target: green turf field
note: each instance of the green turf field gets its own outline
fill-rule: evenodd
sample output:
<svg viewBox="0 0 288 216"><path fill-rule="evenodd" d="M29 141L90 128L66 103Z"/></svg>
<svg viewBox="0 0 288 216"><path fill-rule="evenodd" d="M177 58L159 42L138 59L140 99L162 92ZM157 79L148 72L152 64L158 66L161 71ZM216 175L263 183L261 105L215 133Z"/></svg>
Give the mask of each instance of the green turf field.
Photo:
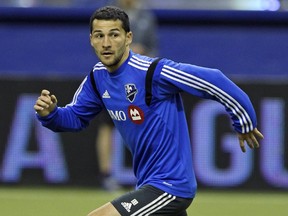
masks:
<svg viewBox="0 0 288 216"><path fill-rule="evenodd" d="M94 189L79 189L43 188L39 189L25 188L10 188L0 187L0 215L19 216L85 216L91 209L98 207L102 204L119 195L122 192L109 193ZM188 211L190 216L284 216L288 214L288 193L264 193L224 192L220 191L214 192L199 191L197 197L194 201Z"/></svg>

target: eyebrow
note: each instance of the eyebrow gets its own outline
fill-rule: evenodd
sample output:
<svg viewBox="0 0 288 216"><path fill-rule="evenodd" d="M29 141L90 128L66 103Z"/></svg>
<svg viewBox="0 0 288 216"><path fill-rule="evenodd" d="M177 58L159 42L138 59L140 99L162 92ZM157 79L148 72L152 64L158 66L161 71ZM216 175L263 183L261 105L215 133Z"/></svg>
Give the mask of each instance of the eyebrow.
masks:
<svg viewBox="0 0 288 216"><path fill-rule="evenodd" d="M120 33L120 29L118 28L113 28L115 29L112 29L108 32L119 31ZM98 29L95 30L91 33L98 33L103 31L101 30L96 30Z"/></svg>

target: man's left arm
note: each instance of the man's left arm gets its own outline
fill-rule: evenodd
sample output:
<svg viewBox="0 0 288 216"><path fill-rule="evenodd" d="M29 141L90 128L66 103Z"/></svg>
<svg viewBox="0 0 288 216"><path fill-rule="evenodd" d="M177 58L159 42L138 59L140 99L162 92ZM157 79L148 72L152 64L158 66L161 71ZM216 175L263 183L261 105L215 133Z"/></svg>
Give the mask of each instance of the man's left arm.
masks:
<svg viewBox="0 0 288 216"><path fill-rule="evenodd" d="M258 139L264 138L257 128L257 124L256 113L248 95L219 70L215 69L206 68L188 64L177 63L167 60L164 65L159 75L161 84L168 87L164 89L172 89L178 88L179 91L184 91L201 98L210 99L217 101L223 105L233 121L233 126L238 135L240 146L243 152L245 152L245 141L251 149L259 147ZM170 84L174 88L168 88Z"/></svg>

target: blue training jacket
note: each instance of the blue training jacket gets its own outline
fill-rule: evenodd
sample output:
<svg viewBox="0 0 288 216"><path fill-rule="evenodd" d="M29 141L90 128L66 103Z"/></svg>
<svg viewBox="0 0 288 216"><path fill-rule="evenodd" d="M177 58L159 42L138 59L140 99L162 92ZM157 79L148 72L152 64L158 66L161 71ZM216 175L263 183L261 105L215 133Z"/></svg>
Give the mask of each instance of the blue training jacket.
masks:
<svg viewBox="0 0 288 216"><path fill-rule="evenodd" d="M200 67L194 65L179 63L166 59L161 59L155 70L152 82L152 98L151 105L147 106L145 102L145 80L148 67L154 59L130 52L129 58L114 73L109 73L103 64L99 62L93 67L93 74L99 94L96 94L91 83L90 76L86 77L76 92L72 102L64 107L58 107L46 117L37 116L42 125L56 132L67 131L78 131L88 126L90 120L103 109L107 110L132 154L134 172L137 179L137 187L147 184L154 186L173 195L186 198L191 198L195 196L197 185L193 168L191 147L187 124L180 93L184 91L198 97L214 100L224 105L232 120L235 130L240 133L246 133L252 131L256 126L256 116L252 105L247 95L238 87L218 70Z"/></svg>

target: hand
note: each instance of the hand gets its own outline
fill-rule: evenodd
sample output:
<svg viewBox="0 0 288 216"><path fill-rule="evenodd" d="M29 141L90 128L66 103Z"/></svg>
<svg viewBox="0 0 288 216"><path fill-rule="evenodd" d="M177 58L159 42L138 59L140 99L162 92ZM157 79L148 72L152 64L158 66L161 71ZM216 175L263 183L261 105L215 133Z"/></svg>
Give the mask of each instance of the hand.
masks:
<svg viewBox="0 0 288 216"><path fill-rule="evenodd" d="M50 114L55 108L57 104L57 99L55 95L50 95L50 92L47 90L43 90L42 89L41 94L38 98L34 106L34 110L41 116L46 116Z"/></svg>
<svg viewBox="0 0 288 216"><path fill-rule="evenodd" d="M251 149L258 148L259 148L259 144L257 139L263 139L264 137L261 133L256 127L254 130L248 133L242 134L238 133L238 136L239 142L242 152L246 152L245 143L243 142L247 141L246 142Z"/></svg>

